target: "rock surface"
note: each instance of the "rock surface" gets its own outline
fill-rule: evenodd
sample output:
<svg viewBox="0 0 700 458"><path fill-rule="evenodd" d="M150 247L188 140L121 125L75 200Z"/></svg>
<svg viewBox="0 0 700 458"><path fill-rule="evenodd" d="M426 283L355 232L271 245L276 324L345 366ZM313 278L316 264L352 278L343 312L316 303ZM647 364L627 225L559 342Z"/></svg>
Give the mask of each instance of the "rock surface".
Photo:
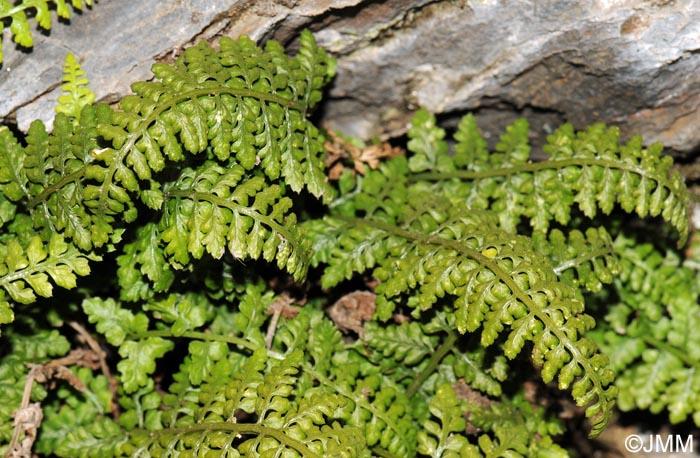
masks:
<svg viewBox="0 0 700 458"><path fill-rule="evenodd" d="M700 20L700 0L592 0L588 2L569 0L474 1L444 0L215 0L122 2L115 0L102 0L84 14L75 16L70 27L55 22L49 35L37 34L32 54L17 50L5 35L5 60L0 78L0 117L15 119L21 129L26 129L32 118L52 119L64 54L70 50L82 61L99 99L113 100L127 93L130 82L147 78L151 62L169 59L188 44L204 39L213 41L220 35L236 36L245 32L258 41L274 38L292 47L300 29L311 28L320 43L339 59L337 77L330 88L323 115L333 127L361 137L402 135L413 111L420 105L440 114L448 125L469 110L475 112L485 133L493 138L503 125L524 114L531 120L535 141L566 120L580 127L599 120L618 125L625 136L642 133L647 141L661 141L681 155L694 152L700 144Z"/></svg>

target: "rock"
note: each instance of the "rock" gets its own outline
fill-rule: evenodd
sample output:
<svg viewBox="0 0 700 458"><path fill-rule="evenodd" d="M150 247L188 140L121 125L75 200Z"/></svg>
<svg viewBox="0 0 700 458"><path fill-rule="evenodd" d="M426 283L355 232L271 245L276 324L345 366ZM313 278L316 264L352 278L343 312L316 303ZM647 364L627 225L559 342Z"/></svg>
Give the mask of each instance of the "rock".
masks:
<svg viewBox="0 0 700 458"><path fill-rule="evenodd" d="M32 118L52 119L64 53L70 50L80 58L99 97L111 101L127 93L130 82L146 78L152 61L169 59L187 45L202 39L213 41L220 35L238 36L244 32L260 42L272 37L293 48L300 29L311 28L321 45L338 57L338 74L329 91L322 113L332 127L363 138L401 136L413 112L421 105L439 114L449 126L468 110L475 113L487 137L494 141L503 125L524 114L530 119L536 142L563 121L572 121L578 128L600 120L619 126L624 136L642 134L647 141L661 141L681 155L693 152L700 143L700 71L700 2L696 0L594 0L588 3L571 0L472 1L388 0L374 2L367 0L227 0L179 2L102 0L90 10L74 18L70 27L56 23L48 37L35 33L36 43L31 54L18 51L5 40L5 60L0 88L0 117L16 117L19 128L26 129Z"/></svg>
<svg viewBox="0 0 700 458"><path fill-rule="evenodd" d="M698 105L700 101L700 54L700 4L690 1L590 1L532 0L515 2L489 1L431 3L412 12L399 27L394 28L368 46L342 55L327 111L333 126L363 137L374 135L389 136L400 134L415 107L423 106L447 119L474 110L482 126L493 136L506 123L524 113L541 136L562 122L570 121L579 128L599 120L618 125L625 136L642 133L647 141L661 141L678 152L687 153L696 148L700 140ZM318 33L323 44L339 40L334 34L343 27L337 23Z"/></svg>

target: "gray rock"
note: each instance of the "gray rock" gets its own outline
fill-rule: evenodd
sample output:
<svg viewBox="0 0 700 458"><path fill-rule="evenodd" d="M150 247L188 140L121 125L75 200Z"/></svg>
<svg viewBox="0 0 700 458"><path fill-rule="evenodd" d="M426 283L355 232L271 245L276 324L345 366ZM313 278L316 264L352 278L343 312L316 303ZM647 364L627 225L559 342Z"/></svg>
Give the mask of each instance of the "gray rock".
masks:
<svg viewBox="0 0 700 458"><path fill-rule="evenodd" d="M293 48L300 29L311 28L321 44L339 59L337 77L329 90L323 114L333 127L361 137L402 135L413 111L421 106L440 114L448 125L468 110L475 112L487 136L494 140L503 125L524 114L530 118L536 142L563 121L572 121L578 128L600 120L620 126L624 136L641 133L647 141L661 141L679 153L691 153L700 143L700 53L700 0L591 0L586 2L569 0L471 1L445 0L294 0L260 1L246 0L138 1L102 0L86 13L75 16L70 27L56 23L48 36L38 35L32 54L18 51L5 39L5 56L0 83L0 117L15 117L20 128L25 130L32 118L52 119L64 55L69 50L80 58L100 99L114 100L128 92L129 83L148 77L151 62L169 59L184 47L203 38L212 41L221 35L237 36L244 33L261 42L272 37Z"/></svg>

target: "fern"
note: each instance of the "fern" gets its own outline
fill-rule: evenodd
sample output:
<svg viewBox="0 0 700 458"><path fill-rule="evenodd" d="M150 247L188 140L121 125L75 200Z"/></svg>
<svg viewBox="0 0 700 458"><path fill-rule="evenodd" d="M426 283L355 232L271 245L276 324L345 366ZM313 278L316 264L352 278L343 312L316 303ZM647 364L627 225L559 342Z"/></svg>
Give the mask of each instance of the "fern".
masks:
<svg viewBox="0 0 700 458"><path fill-rule="evenodd" d="M462 434L466 428L466 423L462 411L459 407L459 402L451 386L447 385L438 388L435 396L430 402L430 411L440 422L439 424L431 420L426 420L423 425L424 430L419 433L419 444L418 452L424 455L441 458L480 456L477 447L469 443L466 437Z"/></svg>
<svg viewBox="0 0 700 458"><path fill-rule="evenodd" d="M291 199L282 197L282 190L278 185L265 186L265 180L258 176L241 183L241 178L245 173L243 168L234 166L227 169L210 163L205 163L200 173L187 169L182 172L179 181L171 188L165 188L169 200L161 222L162 239L165 243L164 252L180 265L188 265L190 256L200 258L205 251L215 258L221 258L226 248L237 258L263 258L268 261L277 260L279 267L284 267L298 279L304 278L309 248L308 243L299 237L294 216L287 213L292 204Z"/></svg>
<svg viewBox="0 0 700 458"><path fill-rule="evenodd" d="M614 380L606 359L585 335L594 325L593 319L584 313L579 284L595 292L620 272L610 238L604 229L572 232L568 241L558 229L545 234L552 219L563 225L570 221L572 204L577 203L585 216L594 217L598 209L608 214L617 201L624 210L643 216L660 214L676 227L683 240L687 234L687 194L679 176L669 171L670 159L659 157L660 145L642 150L640 138L618 147L618 132L597 125L580 134L565 125L551 137L545 149L552 159L538 163L528 163L527 122L518 122L506 130L494 154L487 154L472 117L465 117L458 131L454 157L449 155L444 131L436 126L434 116L419 110L409 131L411 158L394 158L378 170L358 179L356 190L346 186L335 216L306 225L315 241L315 264L326 263L322 284L329 288L358 273L371 272L378 280L377 317L388 320L398 304L406 304L417 318L438 306L454 310L458 332L480 332L482 346L492 345L506 328L510 330L502 348L510 359L522 351L525 341L533 341L533 359L541 368L545 382L557 377L561 388L573 387L573 395L579 404L588 405L587 415L593 418L593 435L601 431L610 415L616 389L608 386ZM528 218L535 231L535 243L513 233L522 216ZM444 305L443 298L453 296L454 306Z"/></svg>
<svg viewBox="0 0 700 458"><path fill-rule="evenodd" d="M381 295L378 301L378 317L387 319L394 310L397 301L414 308L415 317L434 307L444 296L456 296L454 307L457 329L462 333L480 330L482 346L492 345L507 326L509 331L504 347L505 354L512 359L521 352L526 341L534 341L533 359L542 369L542 375L546 383L557 377L561 388L566 390L573 382L573 395L580 404L588 405L587 415L593 418L594 432L603 428L611 412L615 390L607 387L613 380L613 372L606 368L606 359L583 334L594 326L592 318L583 313L583 305L573 289L558 281L551 266L534 251L528 239L508 234L464 207L444 206L443 213L433 198L428 203L412 199L397 213L406 213L410 219L398 219L396 227L381 221L363 220L329 220L307 227L323 248L332 244L322 242L326 236L335 240L338 248L330 252L319 250L319 257L335 268L324 273L324 287L332 286L355 271L362 272L375 266L373 273L381 282L375 291ZM345 271L345 276L333 275L340 267ZM404 294L409 297L404 302L396 299ZM357 253L354 247L362 247L363 253Z"/></svg>
<svg viewBox="0 0 700 458"><path fill-rule="evenodd" d="M552 437L562 433L562 426L558 421L545 418L545 411L541 408L536 408L523 399L522 394L516 394L511 401L492 403L488 407L478 406L472 404L468 406L469 418L473 425L491 433L479 435L478 443L485 457L510 456L514 457L525 456L538 456L567 457L568 453L562 448L553 442Z"/></svg>
<svg viewBox="0 0 700 458"><path fill-rule="evenodd" d="M562 280L576 286L580 285L589 291L595 292L600 291L604 284L611 284L615 276L619 275L621 268L619 261L614 249L612 239L604 227L588 228L584 233L579 230L572 230L567 238L561 230L553 229L548 235L547 240L543 240L541 233L534 234L534 244L537 251L547 255L553 262L553 269Z"/></svg>
<svg viewBox="0 0 700 458"><path fill-rule="evenodd" d="M45 30L50 30L52 25L51 14L52 5L54 7L59 17L66 20L71 19L71 11L66 0L23 0L14 4L7 0L3 0L0 4L0 19L4 22L9 19L10 25L10 32L13 39L18 45L25 47L33 47L33 40L27 15L28 12L33 15L38 25ZM71 4L74 9L79 10L83 9L83 2L88 6L92 6L92 0L71 0ZM0 43L0 64L2 61L2 43Z"/></svg>
<svg viewBox="0 0 700 458"><path fill-rule="evenodd" d="M105 105L91 106L91 96L79 65L69 56L65 69L64 91L51 134L39 120L31 125L24 148L4 126L0 134L2 139L0 184L7 213L16 213L18 207L30 215L33 229L41 231L44 245L53 231L60 234L79 249L74 253L67 249L73 259L99 258L95 250L112 250L121 240L124 223L133 223L138 213L137 197L161 216L161 224L138 232L139 239L130 241L122 262L123 285L132 285L123 297L132 300L147 298L146 289L165 290L175 280L173 270L181 270L206 253L218 259L226 251L240 258L262 258L275 262L299 279L305 275L309 248L296 229L286 186L299 193L306 185L313 194L330 196L322 170L322 141L305 116L318 101L320 89L332 73L332 63L305 32L298 58L288 58L280 47L270 43L264 52L247 39L221 41L219 52L203 45L189 50L173 66L157 65L153 69L159 81L134 84L135 94L124 99L116 112ZM210 159L194 168L185 167L172 180L160 173L168 161L186 161L183 152L197 154L205 150ZM9 296L24 303L34 301L34 293L18 282ZM12 321L10 302L2 301L2 322ZM62 286L72 286L72 276L53 278ZM78 274L87 274L86 266L66 262ZM51 294L44 281L36 294ZM188 232L173 231L174 227L189 228ZM273 182L284 178L285 186ZM7 279L5 289L14 285Z"/></svg>
<svg viewBox="0 0 700 458"><path fill-rule="evenodd" d="M224 389L206 392L206 410L194 411L194 418L180 416L170 428L135 434L133 443L125 450L132 456L147 456L167 450L178 453L190 452L197 456L207 453L217 453L221 456L274 456L280 453L290 456L333 456L344 457L357 456L357 448L363 446L356 432L331 426L320 427L343 403L336 396L310 395L297 401L289 399L301 359L301 353L293 353L283 360L270 362L270 367L265 376L261 372L268 363L264 353L256 351L238 376L234 377ZM235 421L236 412L246 412L258 420L252 423ZM240 443L236 452L234 441Z"/></svg>
<svg viewBox="0 0 700 458"><path fill-rule="evenodd" d="M15 453L105 458L122 456L355 457L566 456L557 408L523 396L523 384L554 383L572 396L590 422L590 436L599 435L612 416L618 392L621 409L668 410L673 422L700 418L696 359L700 344L693 338L698 290L694 271L657 236L657 247L629 239L618 215L659 216L684 240L687 235L687 191L658 144L645 147L637 136L621 146L617 130L599 124L577 133L567 124L548 137L546 161L531 162L527 120L514 122L490 151L472 116L463 117L451 142L432 114L419 109L410 128L406 155L397 148L370 169L342 170L356 156L335 163L332 187L324 172L324 137L309 119L334 71L334 63L305 31L292 58L273 40L261 48L247 38L221 39L216 49L204 43L188 49L171 65L156 64L152 81L136 82L115 108L95 103L83 71L73 56L66 59L63 90L52 132L37 120L24 137L0 126L0 322L5 326L0 355L0 385L9 402L0 409L0 444ZM25 362L60 369L69 382L42 384ZM31 402L42 411L41 425L13 425L12 415Z"/></svg>
<svg viewBox="0 0 700 458"><path fill-rule="evenodd" d="M428 160L413 160L411 170L415 173L414 180L445 180L451 178L461 179L458 183L448 184L445 188L454 200L464 200L475 208L489 208L498 212L500 222L505 229L513 231L522 217L526 218L535 231L547 231L552 221L565 225L570 222L572 208L575 203L585 216L593 219L599 211L608 215L617 204L628 213L635 212L639 217L661 216L676 228L680 236L679 246L684 243L688 235L687 221L688 195L680 175L670 170L672 158L659 155L664 147L658 142L644 149L641 137L636 136L623 145L619 145L619 130L598 124L578 133L567 123L550 135L543 149L549 156L548 161L528 162L527 122L515 123L502 138L496 149L500 154L485 155L471 145L479 135L471 118L464 118L455 137L469 143L457 143L454 158L441 154L437 162ZM441 136L427 131L440 131L424 118L433 118L426 112L420 112L409 136L430 138L431 151L445 150ZM418 150L415 157L425 157L425 151ZM426 188L437 190L437 185Z"/></svg>
<svg viewBox="0 0 700 458"><path fill-rule="evenodd" d="M85 450L88 445L91 450L92 456L112 456L120 445L119 441L111 443L108 438L119 430L114 421L103 415L111 410L111 403L112 393L109 389L109 381L102 375L95 375L87 366L74 371L86 388L86 392L75 395L75 389L64 385L57 391L57 401L47 404L44 409L46 421L49 422L36 446L37 453L48 454L55 452L60 456L87 456ZM87 436L82 430L90 431L91 435Z"/></svg>
<svg viewBox="0 0 700 458"><path fill-rule="evenodd" d="M667 409L671 423L678 423L690 417L700 426L700 381L697 361L700 356L700 341L693 330L698 326L698 300L700 291L695 272L689 268L681 266L679 258L672 252L663 253L650 244L638 244L632 239L621 236L615 243L623 265L622 273L615 284L621 301L611 307L607 316L608 328L599 330L596 335L611 356L614 367L619 373L616 383L620 391L619 405L622 410L648 409L655 414Z"/></svg>
<svg viewBox="0 0 700 458"><path fill-rule="evenodd" d="M64 67L64 74L63 79L64 83L61 87L64 93L58 97L58 104L56 107L56 113L63 113L73 120L74 124L79 121L81 111L85 106L90 106L94 103L96 96L87 86L88 82L84 72L74 55L69 53L66 56Z"/></svg>

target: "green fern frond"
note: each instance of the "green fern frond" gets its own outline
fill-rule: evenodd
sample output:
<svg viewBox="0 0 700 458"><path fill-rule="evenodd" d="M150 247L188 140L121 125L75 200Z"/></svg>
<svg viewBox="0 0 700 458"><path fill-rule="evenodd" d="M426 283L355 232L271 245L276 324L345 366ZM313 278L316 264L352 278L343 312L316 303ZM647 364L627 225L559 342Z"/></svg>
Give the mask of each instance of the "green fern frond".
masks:
<svg viewBox="0 0 700 458"><path fill-rule="evenodd" d="M150 301L144 305L143 310L152 312L154 318L168 324L171 328L172 332L175 337L182 336L185 332L195 330L211 320L214 314L212 304L203 296L192 293L182 294L172 293L162 299Z"/></svg>
<svg viewBox="0 0 700 458"><path fill-rule="evenodd" d="M22 175L22 169L26 155L24 150L10 130L5 126L0 126L0 189L4 198L4 202L15 202L29 195L26 178ZM14 214L14 207L10 212Z"/></svg>
<svg viewBox="0 0 700 458"><path fill-rule="evenodd" d="M35 446L35 451L41 454L53 454L63 457L115 457L119 448L126 438L125 434L113 420L107 416L111 410L112 396L106 376L94 374L88 367L70 368L82 383L85 390L82 394L66 384L59 387L56 394L58 399L43 403L42 410L44 415L43 430ZM69 402L64 401L71 398Z"/></svg>
<svg viewBox="0 0 700 458"><path fill-rule="evenodd" d="M43 364L52 358L64 356L70 349L70 342L55 329L46 329L40 326L30 334L24 334L18 329L13 327L7 329L2 338L2 355L0 359L0 387L4 401L0 403L0 450L6 450L13 433L13 418L15 412L21 405L25 389L25 385L30 371L29 364ZM44 401L47 396L47 391L44 385L36 383L31 386L30 398L32 402Z"/></svg>
<svg viewBox="0 0 700 458"><path fill-rule="evenodd" d="M136 218L136 211L130 196L118 189L111 189L109 195L102 200L95 182L99 183L105 177L106 169L94 160L101 152L98 146L96 126L110 116L109 107L101 106L96 108L87 107L82 110L79 122L75 125L68 117L61 113L56 116L52 134L47 133L42 122L36 120L30 127L27 138L26 158L17 174L18 180L27 190L23 203L32 215L36 227L43 227L62 232L80 248L87 251L107 244L118 230L113 226L117 215L128 222ZM109 216L97 217L93 211L105 198L109 209ZM90 177L88 181L81 180L80 175Z"/></svg>
<svg viewBox="0 0 700 458"><path fill-rule="evenodd" d="M282 321L276 333L273 348L281 349L288 355L295 349L305 348L316 364L304 364L299 384L310 388L320 384L324 392L335 394L348 401L339 418L345 425L359 429L364 437L364 442L371 448L380 448L396 456L411 456L415 454L417 426L412 417L412 406L403 386L384 376L381 372L381 367L368 362L364 357L358 355L355 351L344 349L338 329L317 313L307 311L305 307L294 319ZM330 354L329 349L336 349L336 353Z"/></svg>
<svg viewBox="0 0 700 458"><path fill-rule="evenodd" d="M616 276L620 274L621 266L618 257L615 252L612 239L603 226L596 228L588 228L585 233L575 229L570 232L567 237L561 230L553 229L546 238L542 233L535 233L533 237L535 249L551 259L556 274L563 280L575 286L581 286L592 292L600 291L604 284L610 284Z"/></svg>
<svg viewBox="0 0 700 458"><path fill-rule="evenodd" d="M591 317L583 313L583 305L575 289L559 281L551 265L535 251L529 239L500 230L488 217L463 206L442 205L433 197L421 201L414 197L401 209L395 225L376 220L339 218L310 223L307 228L317 244L317 260L330 264L323 277L323 287L332 286L356 272L361 273L373 269L373 274L380 282L375 291L379 294L377 316L386 321L399 301L414 309L414 317L438 306L447 295L455 297L453 308L456 318L456 327L462 333L480 330L482 346L492 345L507 326L510 331L503 347L506 355L512 359L521 352L526 341L534 342L532 357L536 364L542 367L542 378L548 382L557 377L561 388L565 389L573 384L573 395L578 403L588 406L587 415L593 418L593 434L600 432L610 417L616 389L608 387L613 380L613 373L606 366L606 359L584 335L594 324ZM335 240L335 246L328 242L328 238Z"/></svg>
<svg viewBox="0 0 700 458"><path fill-rule="evenodd" d="M112 299L103 300L98 298L92 298L84 300L82 306L90 322L95 323L97 330L104 334L109 343L119 347L119 353L122 357L117 366L124 389L128 393L132 393L149 383L151 374L155 371L155 361L173 348L173 342L156 335L148 335L149 319L145 314L140 312L135 314L123 308Z"/></svg>
<svg viewBox="0 0 700 458"><path fill-rule="evenodd" d="M426 335L417 321L395 326L382 326L374 322L368 322L365 326L364 340L368 346L377 352L377 359L383 360L390 359L395 366L403 365L412 366L429 359L436 349L438 337Z"/></svg>
<svg viewBox="0 0 700 458"><path fill-rule="evenodd" d="M75 125L79 120L82 109L87 106L91 106L95 102L96 94L89 89L88 84L88 80L85 76L85 72L73 54L69 53L65 57L63 80L64 84L61 87L63 94L58 97L58 104L55 108L57 113L63 113L74 120Z"/></svg>
<svg viewBox="0 0 700 458"><path fill-rule="evenodd" d="M151 210L164 211L167 224L174 218L192 229L185 235L162 233L168 258L177 268L207 252L218 259L226 248L236 257L274 260L298 279L306 274L306 246L295 230L294 215L287 213L292 201L283 196L287 188L299 193L304 187L319 198L332 196L323 172L323 143L318 131L306 119L307 112L318 100L321 89L332 73L332 60L316 46L312 36L305 33L297 59L288 57L279 45L270 45L264 52L246 37L235 41L223 38L218 51L203 45L190 49L173 65L154 65L157 81L134 83L135 94L121 99L119 112L104 105L85 106L76 124L59 112L50 135L39 121L30 128L26 151L4 130L0 158L12 163L4 177L0 175L1 189L10 201L26 205L38 227L59 231L85 251L111 244L122 232L116 221L130 223L138 216L134 199L138 196ZM171 162L186 160L184 153L206 153L210 159L197 172L189 168L172 183L153 176ZM153 265L140 264L142 290L144 276L164 289L172 275L155 273ZM182 185L191 178L187 173L215 174L208 183L216 188ZM145 262L146 240L131 241L129 255ZM80 69L70 68L73 86L81 86ZM184 216L172 207L196 209L192 215ZM134 288L125 298L143 297ZM214 223L199 224L210 215ZM256 207L244 208L249 198ZM129 275L135 280L140 278L133 270ZM105 141L112 147L101 148ZM149 237L144 231L138 237Z"/></svg>
<svg viewBox="0 0 700 458"><path fill-rule="evenodd" d="M18 2L11 2L8 0L2 0L0 3L0 21L4 22L9 19L10 23L10 32L15 42L20 45L25 47L29 47L33 46L33 38L30 29L30 25L27 16L27 10L31 12L40 27L46 30L50 30L52 23L51 18L50 5L53 4L59 17L65 19L70 19L71 15L71 10L67 5L65 0L22 0ZM71 4L75 9L80 10L83 8L83 0L72 0ZM0 41L0 64L2 61L2 44ZM84 0L86 5L91 6L93 0Z"/></svg>
<svg viewBox="0 0 700 458"><path fill-rule="evenodd" d="M499 396L503 393L501 384L508 378L508 365L505 358L501 355L494 356L484 348L478 347L474 349L461 350L459 347L455 347L450 355L446 356L440 369L440 373L445 373L448 368L450 373L448 379L453 380L463 379L471 388L492 396Z"/></svg>
<svg viewBox="0 0 700 458"><path fill-rule="evenodd" d="M166 291L174 283L175 275L161 246L160 232L156 223L148 223L137 230L135 240L122 246L122 254L116 258L119 266L118 273L121 300L132 302L151 299L155 293Z"/></svg>
<svg viewBox="0 0 700 458"><path fill-rule="evenodd" d="M439 420L439 424L432 420L426 420L423 424L423 429L418 435L419 446L418 450L419 454L437 458L481 457L477 447L471 444L465 436L466 423L463 411L452 387L448 385L441 385L437 390L435 395L430 401L429 407L432 415Z"/></svg>
<svg viewBox="0 0 700 458"><path fill-rule="evenodd" d="M570 455L560 446L553 442L552 436L561 434L563 430L561 423L557 420L547 418L544 409L540 407L534 407L524 399L522 393L518 393L510 400L491 403L488 407L473 405L468 405L469 420L472 425L490 434L480 434L478 441L479 446L485 457L494 458L505 456L512 457L519 457L546 456L554 458L566 458Z"/></svg>
<svg viewBox="0 0 700 458"><path fill-rule="evenodd" d="M111 458L117 456L121 456L120 450L125 445L126 439L123 430L111 419L107 417L99 417L94 421L85 425L66 432L64 439L57 448L52 451L61 457L70 458Z"/></svg>
<svg viewBox="0 0 700 458"><path fill-rule="evenodd" d="M285 56L280 46L270 46L265 53L246 37L235 41L225 38L220 41L220 51L216 52L204 44L191 48L172 66L157 64L152 68L158 81L137 83L131 87L136 94L123 98L111 122L100 127L101 136L113 142L104 186L122 186L131 191L136 190L119 176L118 171L128 164L139 179L146 180L165 166L166 159L181 161L185 151L193 154L202 153L211 143L213 155L220 161L235 161L248 171L257 166L273 181L281 176L296 193L306 186L319 198L328 191L327 185L317 186L318 175L323 169L321 156L324 151L316 129L309 125L305 117L307 93L317 92L330 76L328 59L311 38L303 40L299 56L314 55L318 67L312 69L324 76L313 78L313 85L307 85L307 71L294 71L300 64L299 60Z"/></svg>
<svg viewBox="0 0 700 458"><path fill-rule="evenodd" d="M161 226L165 252L173 264L186 265L192 256L198 259L206 252L216 259L221 258L226 250L239 259L257 259L261 257L270 262L275 260L280 268L286 268L297 280L305 277L309 252L309 242L300 237L296 224L295 215L288 212L292 204L291 199L282 196L283 189L278 185L267 185L263 177L255 177L242 181L246 171L238 165L226 169L208 161L196 170L185 169L172 188L166 188L167 201Z"/></svg>
<svg viewBox="0 0 700 458"><path fill-rule="evenodd" d="M642 217L660 216L679 232L681 246L688 236L688 209L689 197L681 176L671 169L672 158L661 155L663 147L658 143L643 148L641 137L636 136L623 145L619 145L619 129L598 124L591 126L584 131L577 132L567 123L550 135L543 149L550 157L542 162L527 162L527 122L519 121L509 127L493 154L485 156L482 141L470 117L466 119L455 136L462 141L455 146L457 155L453 158L443 153L445 149L440 142L432 146L438 166L421 159L425 166L413 170L416 174L410 178L414 181L439 181L444 188L439 190L439 186L426 186L426 192L441 192L456 201L465 201L474 208L489 208L498 212L502 227L513 231L524 216L536 231L546 231L553 220L564 225L570 221L574 203L588 218L593 218L599 211L608 215L617 204L625 211ZM433 116L420 111L413 128L413 137L435 135L422 131L439 132L438 128L423 118ZM426 156L425 150L417 150L412 162ZM441 182L457 178L457 183L445 184ZM478 160L468 163L476 150Z"/></svg>
<svg viewBox="0 0 700 458"><path fill-rule="evenodd" d="M326 456L348 457L357 456L364 447L364 442L354 428L340 428L327 420L335 417L345 403L340 396L309 392L303 396L296 397L292 395L302 360L302 352L296 351L281 360L268 359L263 349L253 353L244 367L222 388L217 385L213 390L204 390L207 394L199 399L205 400L204 405L190 416L181 412L177 417L177 422L166 429L137 432L131 435L130 445L124 450L131 456L143 456L156 453L192 453L195 457L210 454L241 457L270 456L281 453L285 456L321 457ZM242 412L249 414L250 421L234 420Z"/></svg>
<svg viewBox="0 0 700 458"><path fill-rule="evenodd" d="M671 423L678 423L692 417L696 425L700 424L700 338L695 331L700 324L700 288L694 271L681 265L678 255L670 251L663 253L649 244L637 244L634 239L621 236L615 242L623 267L615 283L620 302L612 305L606 318L608 328L594 334L611 358L618 375L615 385L620 389L619 404L621 410L648 409L655 414L667 409Z"/></svg>
<svg viewBox="0 0 700 458"><path fill-rule="evenodd" d="M32 236L25 245L18 237L6 238L0 245L0 286L15 303L28 304L34 302L38 296L48 297L52 295L53 287L52 283L64 288L70 289L76 287L76 275L84 276L90 273L90 269L87 256L76 249L73 245L66 243L59 234L53 234L48 243L44 243L40 236ZM5 312L0 315L0 320L9 322L13 317ZM7 311L8 305L0 306ZM0 298L6 304L4 300L4 293Z"/></svg>

